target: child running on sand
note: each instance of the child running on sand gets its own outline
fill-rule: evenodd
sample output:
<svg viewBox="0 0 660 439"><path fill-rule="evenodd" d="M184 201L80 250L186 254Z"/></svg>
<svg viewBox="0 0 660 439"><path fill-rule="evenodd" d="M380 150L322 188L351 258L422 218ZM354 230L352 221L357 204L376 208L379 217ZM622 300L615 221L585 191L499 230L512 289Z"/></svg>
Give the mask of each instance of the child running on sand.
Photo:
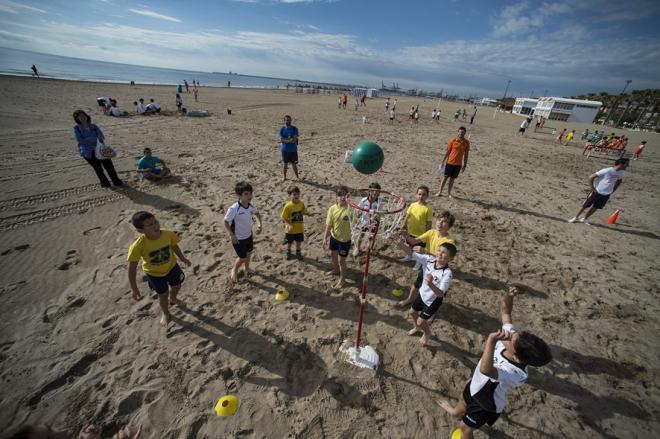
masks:
<svg viewBox="0 0 660 439"><path fill-rule="evenodd" d="M564 135L565 135L566 131L566 130L564 127L559 133L555 140L555 143L562 144Z"/></svg>
<svg viewBox="0 0 660 439"><path fill-rule="evenodd" d="M429 187L422 185L417 188L416 195L417 201L413 202L408 208L402 225L401 230L406 232L411 239L415 239L426 232L431 229L433 216L433 209L427 202L429 194ZM412 259L407 255L399 261L406 263ZM420 243L419 245L423 247L425 243Z"/></svg>
<svg viewBox="0 0 660 439"><path fill-rule="evenodd" d="M510 287L507 293L502 296L501 311L502 329L488 335L483 353L470 381L466 385L456 406L452 406L447 400L438 401L439 405L452 416L461 420L458 425L463 439L473 439L473 431L480 428L486 423L492 426L503 411L506 400L506 393L509 388L521 387L528 379L528 366L541 367L552 361L552 354L547 344L539 337L525 331L517 331L512 322L511 316L514 298L517 293L516 287Z"/></svg>
<svg viewBox="0 0 660 439"><path fill-rule="evenodd" d="M370 190L367 197L363 197L357 206L369 210L370 208L373 212L371 214L371 225L369 219L369 212L365 211L361 211L361 213L357 220L360 222L360 232L354 247L353 256L356 257L361 253L361 242L364 235L367 234L371 235L376 229L376 225L380 220L376 212L379 210L380 204L379 196L381 187L379 183L373 181L369 186ZM370 242L369 247L373 248L374 241L370 238Z"/></svg>
<svg viewBox="0 0 660 439"><path fill-rule="evenodd" d="M170 321L169 305L182 304L177 295L185 279L185 275L177 263L176 256L189 267L192 263L184 256L178 245L181 239L177 234L170 230L160 229L160 225L154 215L148 212L140 211L133 215L131 222L141 235L130 245L128 252L128 278L134 301L142 298L136 282L137 263L142 260L142 270L147 276L149 288L159 296L159 303L162 313L160 324L166 326Z"/></svg>
<svg viewBox="0 0 660 439"><path fill-rule="evenodd" d="M292 260L294 257L291 251L292 242L296 242L296 249L295 258L302 260L301 246L304 241L304 215L309 215L305 205L300 199L300 189L296 186L291 186L287 191L290 199L284 206L280 216L285 223L285 240L287 243L287 260Z"/></svg>
<svg viewBox="0 0 660 439"><path fill-rule="evenodd" d="M452 278L452 272L448 265L455 256L457 251L454 245L446 242L440 245L435 255L421 254L413 251L407 244L403 236L399 236L396 242L402 250L406 251L416 261L422 266L423 274L423 282L420 288L420 292L413 302L408 314L413 318L414 326L407 334L413 336L422 332L423 334L419 341L424 346L428 346L430 339L432 335L428 321L440 307L444 298L447 294Z"/></svg>
<svg viewBox="0 0 660 439"><path fill-rule="evenodd" d="M448 211L444 211L436 220L436 230L429 230L416 238L411 238L407 233L402 231L401 235L405 238L407 243L418 253L427 253L433 255L437 254L439 247L444 243L449 243L455 246L455 240L448 234L448 230L453 226L455 219L453 215ZM417 278L411 287L407 299L396 305L402 308L412 303L416 297L417 293L423 282L423 271L419 270ZM414 268L419 269L419 265L416 264Z"/></svg>
<svg viewBox="0 0 660 439"><path fill-rule="evenodd" d="M346 200L346 197L349 191L346 186L340 186L336 191L336 202L328 209L322 244L322 248L325 250L329 248L331 252L332 270L327 273L329 275L335 275L339 274L339 280L335 283L335 288L339 288L343 287L345 281L347 269L346 264L346 258L349 253L351 245L351 226L349 214L349 206ZM330 238L328 247L328 235Z"/></svg>
<svg viewBox="0 0 660 439"><path fill-rule="evenodd" d="M645 147L646 147L647 141L642 141L641 144L636 147L633 153L633 160L638 160Z"/></svg>
<svg viewBox="0 0 660 439"><path fill-rule="evenodd" d="M260 234L262 230L262 223L260 215L256 207L251 203L253 195L253 189L249 182L242 181L235 184L235 192L239 199L227 209L224 219L224 226L231 239L232 244L235 250L237 257L230 272L230 281L236 284L238 277L238 273L241 266L244 266L246 276L252 273L249 266L252 250L253 252L253 239L252 228L255 217L257 221L257 226L256 233Z"/></svg>

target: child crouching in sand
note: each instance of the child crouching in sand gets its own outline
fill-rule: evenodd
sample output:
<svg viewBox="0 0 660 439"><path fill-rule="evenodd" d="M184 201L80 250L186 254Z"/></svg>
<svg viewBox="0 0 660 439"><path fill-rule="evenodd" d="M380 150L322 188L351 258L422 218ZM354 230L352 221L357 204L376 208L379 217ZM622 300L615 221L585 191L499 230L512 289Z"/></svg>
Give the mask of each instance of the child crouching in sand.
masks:
<svg viewBox="0 0 660 439"><path fill-rule="evenodd" d="M419 295L413 300L409 313L415 325L407 334L411 336L416 335L421 331L423 334L419 341L423 346L427 346L432 335L428 321L437 311L441 305L444 298L447 294L452 278L452 272L448 265L453 260L457 251L455 245L445 242L440 245L437 252L434 256L413 252L406 242L403 236L397 236L396 242L400 249L408 253L417 262L421 264L423 272L423 282L419 289Z"/></svg>
<svg viewBox="0 0 660 439"><path fill-rule="evenodd" d="M473 439L473 431L480 428L486 423L492 427L505 407L507 389L523 386L528 377L528 366L541 367L552 361L552 354L547 344L540 338L526 331L517 331L513 325L511 316L514 298L517 293L516 287L510 287L508 292L504 293L501 302L501 311L502 329L488 336L482 356L474 371L472 378L466 385L456 406L452 406L448 401L438 401L439 405L452 416L461 420L458 427L461 431L461 437L465 439Z"/></svg>
<svg viewBox="0 0 660 439"><path fill-rule="evenodd" d="M224 219L224 226L231 239L232 244L235 250L237 257L230 272L230 281L236 284L239 270L244 265L246 275L250 273L250 260L253 249L253 236L252 232L253 222L253 217L257 219L257 226L256 233L260 234L262 230L262 221L256 207L251 203L253 194L253 189L249 182L240 181L235 186L235 192L239 199L227 209Z"/></svg>
<svg viewBox="0 0 660 439"><path fill-rule="evenodd" d="M160 225L154 215L148 212L141 211L134 214L131 221L133 225L141 235L130 246L128 252L128 277L134 299L139 301L142 297L137 286L136 275L138 262L142 259L142 268L147 277L149 286L159 297L159 302L162 313L160 324L164 326L168 324L170 319L169 304L181 304L177 296L182 284L185 279L185 275L176 261L176 256L189 267L192 263L184 256L178 245L181 239L177 234L170 230L160 229Z"/></svg>

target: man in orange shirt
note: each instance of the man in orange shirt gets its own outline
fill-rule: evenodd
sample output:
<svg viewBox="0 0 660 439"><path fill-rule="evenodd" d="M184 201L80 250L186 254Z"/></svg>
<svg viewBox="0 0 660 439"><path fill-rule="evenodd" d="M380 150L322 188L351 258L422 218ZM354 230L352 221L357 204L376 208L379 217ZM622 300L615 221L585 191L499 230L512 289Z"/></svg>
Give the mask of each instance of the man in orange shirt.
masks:
<svg viewBox="0 0 660 439"><path fill-rule="evenodd" d="M441 184L440 191L435 194L440 197L446 183L449 179L448 190L448 195L451 199L451 193L454 181L458 177L459 173L465 171L468 161L469 149L470 145L469 141L465 138L466 128L461 126L458 131L458 136L450 140L447 145L447 149L441 165L441 170L444 170L444 175Z"/></svg>

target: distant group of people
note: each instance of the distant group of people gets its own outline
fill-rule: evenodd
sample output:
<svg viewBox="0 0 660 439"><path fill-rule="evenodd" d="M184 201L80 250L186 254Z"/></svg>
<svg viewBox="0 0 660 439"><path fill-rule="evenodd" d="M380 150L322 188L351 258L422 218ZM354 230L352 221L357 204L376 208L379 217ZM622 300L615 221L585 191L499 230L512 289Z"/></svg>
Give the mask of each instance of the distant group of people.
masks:
<svg viewBox="0 0 660 439"><path fill-rule="evenodd" d="M117 104L117 100L113 98L105 97L101 97L97 98L98 107L101 107L104 115L115 117L126 116L127 114L126 112L122 112L119 108Z"/></svg>
<svg viewBox="0 0 660 439"><path fill-rule="evenodd" d="M151 97L149 104L145 105L143 97L138 99L140 100L132 102L134 103L136 113L140 115L153 115L157 114L161 112L161 106Z"/></svg>

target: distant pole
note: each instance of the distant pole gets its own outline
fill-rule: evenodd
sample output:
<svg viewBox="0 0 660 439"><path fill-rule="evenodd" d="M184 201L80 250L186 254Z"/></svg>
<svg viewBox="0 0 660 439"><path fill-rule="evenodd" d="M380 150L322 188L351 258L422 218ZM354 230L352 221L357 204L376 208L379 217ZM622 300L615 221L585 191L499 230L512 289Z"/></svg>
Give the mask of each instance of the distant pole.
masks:
<svg viewBox="0 0 660 439"><path fill-rule="evenodd" d="M503 100L503 102L506 97L509 87L511 83L511 80L508 80L505 90L502 100Z"/></svg>
<svg viewBox="0 0 660 439"><path fill-rule="evenodd" d="M615 102L615 103L612 108L612 113L615 112L618 107L621 96L622 97L626 90L628 86L632 81L633 80L625 80L625 85ZM604 125L607 120L608 118L609 120L609 113L608 116L604 118L603 117L603 121L602 125Z"/></svg>
<svg viewBox="0 0 660 439"><path fill-rule="evenodd" d="M547 88L544 92L544 97L547 97L548 96L548 92Z"/></svg>
<svg viewBox="0 0 660 439"><path fill-rule="evenodd" d="M623 110L623 111L619 117L615 125L615 127L617 127L621 121L627 110L628 106ZM629 84L633 81L631 80L626 80L626 83L622 92L621 93L622 97Z"/></svg>
<svg viewBox="0 0 660 439"><path fill-rule="evenodd" d="M530 98L533 98L534 94L534 90L532 90L530 94Z"/></svg>

